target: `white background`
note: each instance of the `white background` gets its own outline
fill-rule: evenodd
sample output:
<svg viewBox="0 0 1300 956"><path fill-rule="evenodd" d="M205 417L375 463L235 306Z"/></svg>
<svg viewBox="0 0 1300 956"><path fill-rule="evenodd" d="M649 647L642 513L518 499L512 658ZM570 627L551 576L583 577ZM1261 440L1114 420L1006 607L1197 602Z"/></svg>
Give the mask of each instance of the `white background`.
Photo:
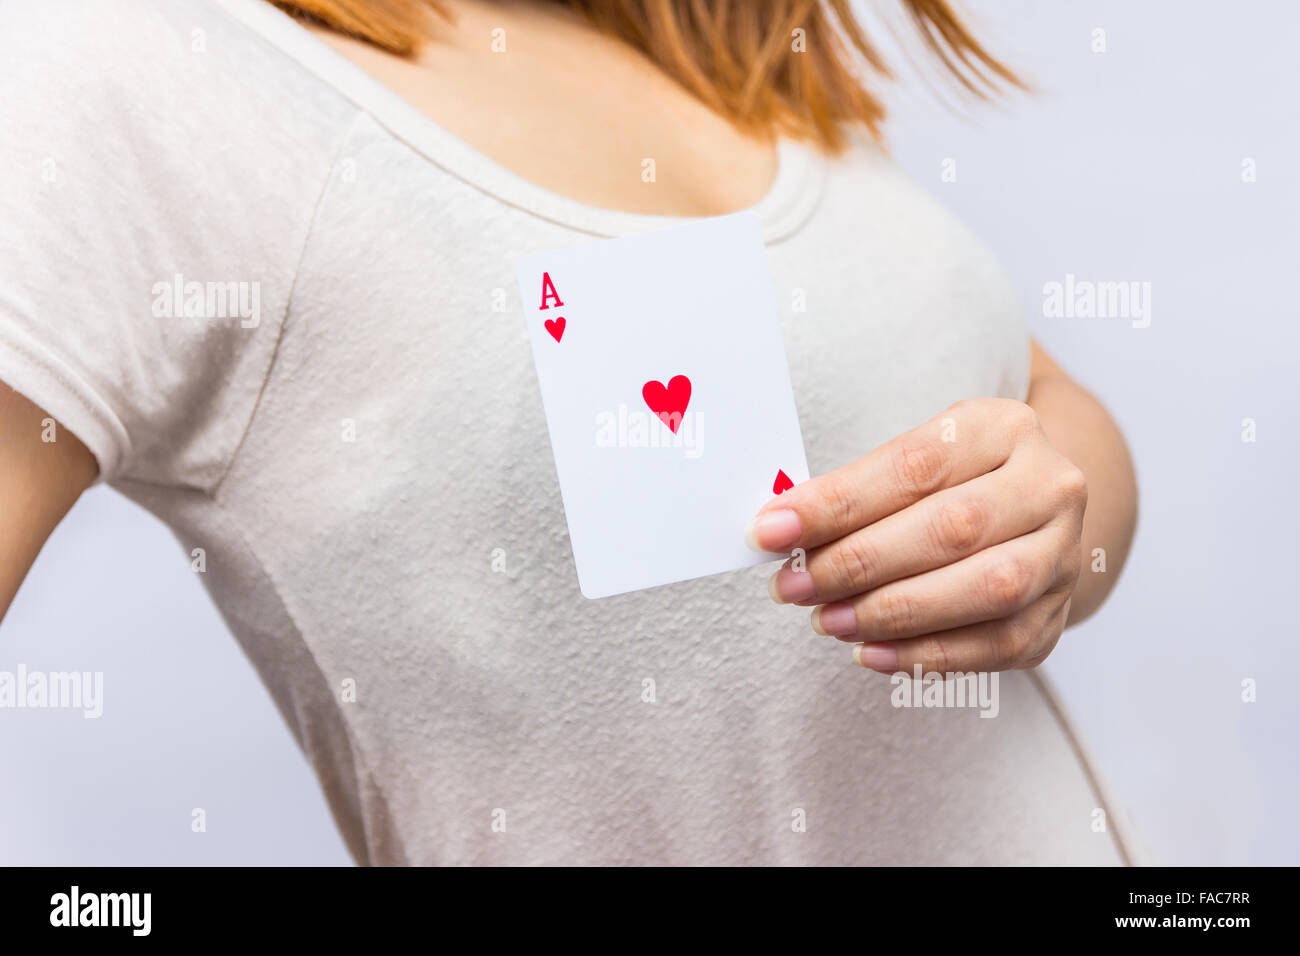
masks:
<svg viewBox="0 0 1300 956"><path fill-rule="evenodd" d="M1013 275L1039 341L1109 405L1130 438L1142 483L1142 515L1132 562L1108 604L1094 620L1067 635L1046 666L1156 863L1300 863L1297 630L1291 606L1300 573L1300 522L1290 486L1300 475L1297 276L1300 151L1295 125L1297 7L1281 3L1041 3L980 1L973 21L978 33L1030 77L1039 92L980 109L943 110L912 81L894 103L889 139L900 162L985 238ZM60 711L0 711L0 864L349 863L313 777L261 685L214 611L174 538L152 518L109 490L87 494L49 542L0 630L0 669L103 670L106 711L97 722ZM1152 282L1152 326L1137 330L1124 320L1043 318L1042 285L1068 273L1087 280ZM191 810L206 810L207 833L190 832ZM1243 418L1257 421L1257 443L1240 441ZM1240 181L1245 157L1257 161L1258 182ZM1094 27L1106 30L1106 53L1090 52ZM1241 681L1258 684L1258 702L1241 702ZM941 182L941 163L956 161L957 182Z"/></svg>

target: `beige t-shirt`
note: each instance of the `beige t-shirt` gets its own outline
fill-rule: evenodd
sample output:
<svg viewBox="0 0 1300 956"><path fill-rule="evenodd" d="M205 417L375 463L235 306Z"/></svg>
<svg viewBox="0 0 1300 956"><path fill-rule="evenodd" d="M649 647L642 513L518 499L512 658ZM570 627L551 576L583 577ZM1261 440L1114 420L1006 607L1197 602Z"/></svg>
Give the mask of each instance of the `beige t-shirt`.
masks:
<svg viewBox="0 0 1300 956"><path fill-rule="evenodd" d="M5 6L0 35L0 378L45 408L92 449L106 481L168 522L187 553L204 548L206 584L316 770L356 860L371 863L1116 863L1127 853L1117 835L1091 826L1104 797L1053 701L1033 675L1002 674L995 718L976 708L899 707L889 679L851 667L846 647L810 631L806 611L772 604L762 567L592 602L579 595L513 268L524 254L671 225L678 220L594 209L532 186L449 135L262 0L112 1ZM1026 395L1028 343L1015 295L993 258L953 219L864 141L839 160L783 143L777 180L760 204L800 420L814 474L846 463L963 397Z"/></svg>

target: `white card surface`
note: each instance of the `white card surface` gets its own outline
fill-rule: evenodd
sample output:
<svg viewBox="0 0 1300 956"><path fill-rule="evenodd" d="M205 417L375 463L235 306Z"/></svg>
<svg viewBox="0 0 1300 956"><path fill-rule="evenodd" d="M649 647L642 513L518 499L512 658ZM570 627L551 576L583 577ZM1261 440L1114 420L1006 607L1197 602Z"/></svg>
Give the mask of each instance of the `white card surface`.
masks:
<svg viewBox="0 0 1300 956"><path fill-rule="evenodd" d="M598 598L760 564L781 557L753 553L743 541L744 526L777 490L807 479L808 471L759 220L753 213L739 213L641 235L531 256L518 263L518 278L581 591L588 598Z"/></svg>

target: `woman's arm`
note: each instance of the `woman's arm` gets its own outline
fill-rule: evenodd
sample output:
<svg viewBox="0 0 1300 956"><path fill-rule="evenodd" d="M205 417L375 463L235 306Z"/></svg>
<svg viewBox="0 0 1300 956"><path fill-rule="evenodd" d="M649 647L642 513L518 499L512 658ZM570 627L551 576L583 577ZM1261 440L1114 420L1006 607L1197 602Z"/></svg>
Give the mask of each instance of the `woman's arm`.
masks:
<svg viewBox="0 0 1300 956"><path fill-rule="evenodd" d="M1050 442L1083 471L1087 481L1088 501L1082 528L1082 561L1080 575L1072 596L1068 625L1078 624L1101 606L1124 566L1135 529L1137 514L1137 487L1133 465L1122 433L1100 402L1076 383L1034 342L1032 352L1030 389L1027 402L1035 411Z"/></svg>
<svg viewBox="0 0 1300 956"><path fill-rule="evenodd" d="M962 672L1035 667L1050 654L1067 623L1080 620L1099 606L1125 558L1135 523L1135 486L1129 456L1116 427L1102 407L1034 346L1028 402L983 398L959 402L926 423L882 445L859 460L798 485L765 505L750 525L748 541L761 551L793 551L792 559L769 582L769 592L776 601L814 607L811 624L816 631L855 644L854 661L881 672ZM1095 548L1105 549L1106 575L1092 572Z"/></svg>
<svg viewBox="0 0 1300 956"><path fill-rule="evenodd" d="M0 616L2 620L24 577L51 532L97 475L97 463L84 444L32 403L0 381L0 516Z"/></svg>

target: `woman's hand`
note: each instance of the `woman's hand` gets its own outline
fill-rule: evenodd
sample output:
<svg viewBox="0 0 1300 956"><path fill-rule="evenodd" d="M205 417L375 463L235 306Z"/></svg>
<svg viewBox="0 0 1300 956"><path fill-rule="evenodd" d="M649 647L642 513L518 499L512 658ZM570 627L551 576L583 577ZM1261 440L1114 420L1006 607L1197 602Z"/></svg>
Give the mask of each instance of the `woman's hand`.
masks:
<svg viewBox="0 0 1300 956"><path fill-rule="evenodd" d="M1030 668L1044 661L1063 631L1081 564L1081 537L1087 493L1083 472L1049 443L1032 408L1014 400L984 399L960 402L922 426L891 441L857 461L799 485L771 501L759 512L747 532L751 546L764 551L793 551L796 555L770 579L769 591L776 601L813 607L813 629L853 643L856 663L883 672L962 672Z"/></svg>

